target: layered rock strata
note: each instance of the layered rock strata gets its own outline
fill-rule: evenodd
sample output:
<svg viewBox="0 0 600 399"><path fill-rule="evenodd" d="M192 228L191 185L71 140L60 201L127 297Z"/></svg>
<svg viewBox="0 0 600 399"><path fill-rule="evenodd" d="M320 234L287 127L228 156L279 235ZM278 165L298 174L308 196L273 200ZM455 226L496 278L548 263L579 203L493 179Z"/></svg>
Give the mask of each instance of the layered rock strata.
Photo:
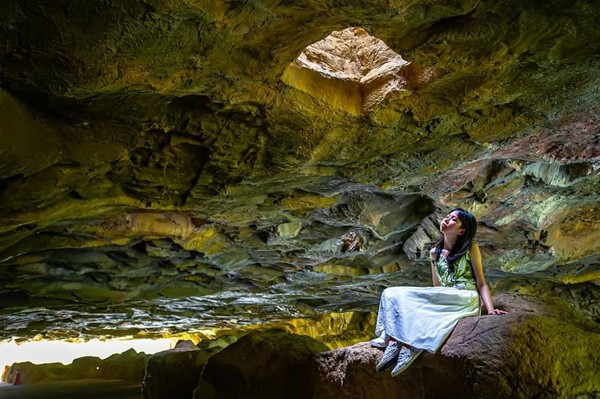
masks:
<svg viewBox="0 0 600 399"><path fill-rule="evenodd" d="M429 285L427 253L441 215L456 205L472 211L480 220L479 236L489 283L497 290L563 297L597 321L599 312L600 246L600 118L599 6L592 0L554 0L545 2L409 0L403 1L186 1L137 0L92 2L4 0L0 5L0 320L0 338L55 338L145 335L239 328L343 312L374 312L381 289L391 285Z"/></svg>

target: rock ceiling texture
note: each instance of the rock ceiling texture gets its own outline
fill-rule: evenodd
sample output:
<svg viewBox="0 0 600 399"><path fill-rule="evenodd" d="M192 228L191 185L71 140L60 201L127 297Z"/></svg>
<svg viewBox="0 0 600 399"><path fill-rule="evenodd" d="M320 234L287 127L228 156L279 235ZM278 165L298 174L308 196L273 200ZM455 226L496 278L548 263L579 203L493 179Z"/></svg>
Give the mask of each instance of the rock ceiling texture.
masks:
<svg viewBox="0 0 600 399"><path fill-rule="evenodd" d="M511 291L564 298L597 322L600 318L600 6L594 1L452 1L430 0L381 1L135 0L77 1L3 0L0 7L0 338L44 336L58 337L177 332L213 327L235 327L343 312L376 310L379 294L386 285L430 284L427 250L436 237L439 217L454 206L466 208L477 216L486 274L496 292Z"/></svg>

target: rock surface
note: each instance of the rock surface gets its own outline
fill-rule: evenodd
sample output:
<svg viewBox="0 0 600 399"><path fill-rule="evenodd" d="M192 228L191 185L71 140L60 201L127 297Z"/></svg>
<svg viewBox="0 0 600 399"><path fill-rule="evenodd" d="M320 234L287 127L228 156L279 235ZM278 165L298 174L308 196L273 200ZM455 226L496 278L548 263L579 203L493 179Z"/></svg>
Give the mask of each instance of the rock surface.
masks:
<svg viewBox="0 0 600 399"><path fill-rule="evenodd" d="M150 357L142 385L142 397L145 399L190 399L197 384L203 367L211 353L207 351L202 351L190 341L179 341L173 349L157 353Z"/></svg>
<svg viewBox="0 0 600 399"><path fill-rule="evenodd" d="M441 215L457 205L477 215L487 277L497 292L512 291L564 298L598 322L600 311L600 127L600 41L597 34L600 9L594 0L451 2L439 0L373 1L193 1L139 0L91 2L66 0L4 0L0 6L0 326L0 338L54 338L144 335L238 328L344 312L374 312L381 289L391 285L429 285L427 253ZM359 245L349 245L349 233L359 232Z"/></svg>
<svg viewBox="0 0 600 399"><path fill-rule="evenodd" d="M289 85L305 92L353 115L361 115L368 114L389 95L396 92L406 92L432 80L438 72L433 68L418 67L406 61L398 54L394 52L381 40L369 35L364 29L353 27L340 31L335 31L322 40L309 46L287 67L282 76L282 81Z"/></svg>
<svg viewBox="0 0 600 399"><path fill-rule="evenodd" d="M234 399L239 398L311 398L311 383L312 371L315 366L315 354L328 349L326 345L308 336L291 335L280 331L270 331L249 334L209 359L202 373L198 387L194 393L195 399L224 398Z"/></svg>
<svg viewBox="0 0 600 399"><path fill-rule="evenodd" d="M34 364L30 362L15 363L3 371L2 380L12 384L18 371L21 376L21 383L30 384L42 382L67 381L89 379L122 380L140 383L144 375L147 365L149 356L143 353L138 353L131 349L120 354L114 354L105 359L101 359L97 357L84 357L75 359L71 364L67 365L56 363Z"/></svg>
<svg viewBox="0 0 600 399"><path fill-rule="evenodd" d="M499 307L509 311L509 315L472 317L461 320L447 341L437 354L424 353L403 373L394 379L388 372L375 372L375 366L383 351L372 347L366 342L331 351L319 352L317 345L309 349L305 337L274 333L259 333L247 336L210 359L202 375L199 386L194 395L195 399L222 398L352 398L505 398L596 398L600 392L600 327L562 302L549 300L543 301L530 297L505 294L494 299Z"/></svg>

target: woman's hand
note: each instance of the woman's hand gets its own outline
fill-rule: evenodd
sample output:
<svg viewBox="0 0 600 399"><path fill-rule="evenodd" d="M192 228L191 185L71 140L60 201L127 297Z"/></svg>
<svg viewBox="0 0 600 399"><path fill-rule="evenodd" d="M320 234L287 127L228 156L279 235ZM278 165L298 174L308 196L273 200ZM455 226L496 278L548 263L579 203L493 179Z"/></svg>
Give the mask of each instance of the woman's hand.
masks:
<svg viewBox="0 0 600 399"><path fill-rule="evenodd" d="M509 313L505 311L500 309L493 309L487 313L489 314L487 315L499 315L505 314Z"/></svg>

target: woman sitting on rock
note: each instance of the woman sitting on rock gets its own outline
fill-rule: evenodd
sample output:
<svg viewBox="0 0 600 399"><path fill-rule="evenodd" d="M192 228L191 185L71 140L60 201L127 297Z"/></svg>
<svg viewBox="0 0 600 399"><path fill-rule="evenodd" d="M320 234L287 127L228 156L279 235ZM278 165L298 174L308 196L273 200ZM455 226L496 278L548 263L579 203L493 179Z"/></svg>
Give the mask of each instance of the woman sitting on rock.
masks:
<svg viewBox="0 0 600 399"><path fill-rule="evenodd" d="M371 345L380 348L385 348L384 354L376 367L377 371L385 370L393 365L392 376L396 376L406 369L423 351L436 352L461 318L479 315L480 310L479 299L480 294L489 315L505 314L507 312L494 308L489 288L483 274L481 253L477 244L473 241L477 228L477 222L472 214L462 209L458 208L450 212L441 222L440 229L442 235L430 252L432 271L433 287L394 287L385 289L382 293L376 327L376 339L371 340Z"/></svg>

